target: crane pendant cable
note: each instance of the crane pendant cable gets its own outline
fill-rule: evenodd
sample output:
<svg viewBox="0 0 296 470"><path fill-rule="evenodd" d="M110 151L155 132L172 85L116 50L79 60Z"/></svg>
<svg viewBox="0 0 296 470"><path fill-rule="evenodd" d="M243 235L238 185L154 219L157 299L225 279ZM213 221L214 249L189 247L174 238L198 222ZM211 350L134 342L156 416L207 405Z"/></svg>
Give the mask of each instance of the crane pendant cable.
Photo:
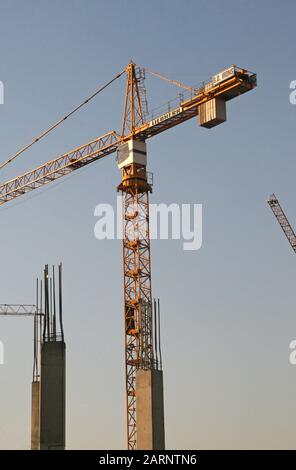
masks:
<svg viewBox="0 0 296 470"><path fill-rule="evenodd" d="M91 95L77 106L71 111L35 138L27 145L22 148L16 153L5 161L0 164L0 169L4 168L4 167L10 163L43 138L60 125L68 118L88 103L101 92L105 89L117 79L125 73L126 69L122 71L104 85L98 89Z"/></svg>

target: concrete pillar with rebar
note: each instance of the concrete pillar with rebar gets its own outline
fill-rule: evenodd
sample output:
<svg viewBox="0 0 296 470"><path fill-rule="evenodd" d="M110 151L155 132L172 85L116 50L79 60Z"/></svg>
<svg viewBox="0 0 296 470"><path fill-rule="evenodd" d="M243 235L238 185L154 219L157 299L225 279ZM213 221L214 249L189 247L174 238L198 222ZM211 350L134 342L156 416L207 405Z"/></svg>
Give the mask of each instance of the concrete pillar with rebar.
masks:
<svg viewBox="0 0 296 470"><path fill-rule="evenodd" d="M143 370L139 369L136 374L137 406L137 449L142 450L165 450L164 409L163 386L163 372L160 370Z"/></svg>
<svg viewBox="0 0 296 470"><path fill-rule="evenodd" d="M40 322L36 324L34 332L34 362L32 392L32 413L31 448L43 450L65 450L65 399L66 377L66 348L64 337L62 314L62 266L59 264L58 297L58 308L56 308L56 298L55 294L56 288L54 266L52 272L52 277L49 277L48 266L46 264L44 272L44 281L40 283L40 302L37 294L37 312L43 312ZM39 361L40 363L40 374L39 371Z"/></svg>
<svg viewBox="0 0 296 470"><path fill-rule="evenodd" d="M56 341L54 342L46 342L42 344L41 355L41 395L40 418L40 450L65 450L65 355L66 347L64 341Z"/></svg>
<svg viewBox="0 0 296 470"><path fill-rule="evenodd" d="M32 394L31 427L31 450L40 450L40 381L32 381Z"/></svg>

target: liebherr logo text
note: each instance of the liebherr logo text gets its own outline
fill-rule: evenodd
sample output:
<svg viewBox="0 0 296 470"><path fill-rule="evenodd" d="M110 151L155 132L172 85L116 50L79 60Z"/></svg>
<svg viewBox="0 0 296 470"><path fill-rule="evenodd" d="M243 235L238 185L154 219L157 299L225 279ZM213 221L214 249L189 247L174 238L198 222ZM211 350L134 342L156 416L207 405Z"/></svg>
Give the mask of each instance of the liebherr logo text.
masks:
<svg viewBox="0 0 296 470"><path fill-rule="evenodd" d="M179 107L170 112L167 113L149 122L149 127L156 125L182 112L182 108L180 107Z"/></svg>

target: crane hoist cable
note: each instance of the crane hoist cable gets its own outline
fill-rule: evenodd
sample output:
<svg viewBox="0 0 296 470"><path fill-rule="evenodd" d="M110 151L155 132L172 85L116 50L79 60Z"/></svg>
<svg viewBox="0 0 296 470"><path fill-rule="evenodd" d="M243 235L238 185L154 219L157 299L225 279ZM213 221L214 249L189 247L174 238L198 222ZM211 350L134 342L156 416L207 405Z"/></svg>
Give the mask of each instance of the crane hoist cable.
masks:
<svg viewBox="0 0 296 470"><path fill-rule="evenodd" d="M116 80L122 76L126 71L126 69L124 69L104 85L98 89L92 94L72 110L47 129L35 138L28 144L22 148L12 156L5 161L0 164L0 169L3 168L14 160L21 155L27 150L60 125L68 118L88 103L101 92L114 82Z"/></svg>

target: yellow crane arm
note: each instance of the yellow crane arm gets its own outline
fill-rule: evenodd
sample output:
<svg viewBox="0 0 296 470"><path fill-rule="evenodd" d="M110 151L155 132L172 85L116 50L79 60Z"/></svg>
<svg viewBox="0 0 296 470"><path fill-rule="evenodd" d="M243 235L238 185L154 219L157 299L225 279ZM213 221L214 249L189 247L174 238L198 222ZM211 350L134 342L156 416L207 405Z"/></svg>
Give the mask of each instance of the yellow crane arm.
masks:
<svg viewBox="0 0 296 470"><path fill-rule="evenodd" d="M121 138L114 130L104 135L59 157L44 164L15 178L0 185L0 205L22 195L47 184L50 182L68 174L73 171L108 155L116 150L121 140Z"/></svg>
<svg viewBox="0 0 296 470"><path fill-rule="evenodd" d="M163 114L154 118L135 129L133 136L144 140L190 119L198 115L200 106L214 98L219 98L228 101L255 88L257 84L257 79L256 74L234 66L235 72L227 79L221 79L221 81L212 81L204 85L200 88L188 99L180 102L179 106L168 110ZM130 135L125 139L126 140L132 136Z"/></svg>
<svg viewBox="0 0 296 470"><path fill-rule="evenodd" d="M256 87L256 75L243 69L232 66L230 76L225 78L222 73L216 75L211 82L206 84L200 88L188 99L180 102L179 106L168 110L164 113L151 119L136 127L127 135L122 136L113 131L97 138L92 141L38 167L0 185L0 205L51 182L97 160L115 152L120 144L133 138L143 140L147 139L198 115L200 106L214 98L220 98L224 101L228 101Z"/></svg>

